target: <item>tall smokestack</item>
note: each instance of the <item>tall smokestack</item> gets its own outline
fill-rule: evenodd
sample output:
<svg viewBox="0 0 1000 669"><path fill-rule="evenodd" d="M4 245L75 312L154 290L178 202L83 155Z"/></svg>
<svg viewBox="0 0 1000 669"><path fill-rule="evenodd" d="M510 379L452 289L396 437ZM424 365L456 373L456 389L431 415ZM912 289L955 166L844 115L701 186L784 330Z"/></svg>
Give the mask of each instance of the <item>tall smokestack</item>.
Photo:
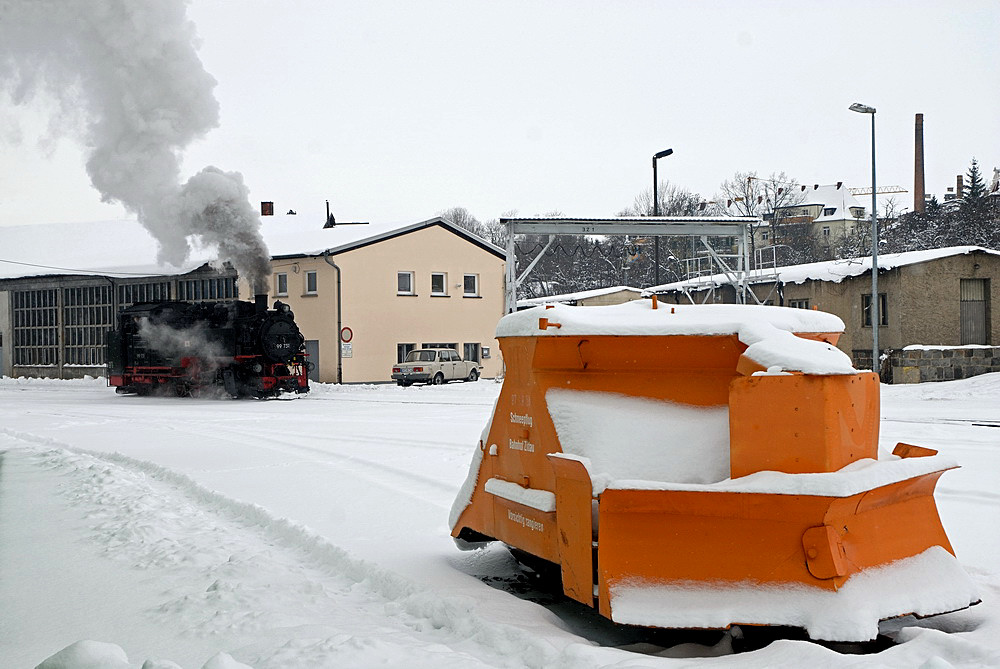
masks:
<svg viewBox="0 0 1000 669"><path fill-rule="evenodd" d="M963 175L960 174L956 176L956 199L961 200L964 196L964 186Z"/></svg>
<svg viewBox="0 0 1000 669"><path fill-rule="evenodd" d="M925 209L924 153L923 132L923 114L918 112L915 116L915 147L914 170L914 196L913 211L919 213L923 213Z"/></svg>

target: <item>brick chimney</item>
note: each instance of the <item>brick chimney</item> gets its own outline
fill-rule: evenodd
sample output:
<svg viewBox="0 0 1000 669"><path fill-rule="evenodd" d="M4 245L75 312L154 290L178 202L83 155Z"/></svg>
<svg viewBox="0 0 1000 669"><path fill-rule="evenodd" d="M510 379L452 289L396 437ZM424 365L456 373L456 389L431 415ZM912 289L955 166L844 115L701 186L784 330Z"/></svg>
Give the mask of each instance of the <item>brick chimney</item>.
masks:
<svg viewBox="0 0 1000 669"><path fill-rule="evenodd" d="M923 213L925 209L924 153L923 134L923 114L918 112L915 116L915 146L914 169L914 196L913 211L919 213Z"/></svg>
<svg viewBox="0 0 1000 669"><path fill-rule="evenodd" d="M964 186L963 175L959 174L956 178L956 199L961 200L964 196Z"/></svg>

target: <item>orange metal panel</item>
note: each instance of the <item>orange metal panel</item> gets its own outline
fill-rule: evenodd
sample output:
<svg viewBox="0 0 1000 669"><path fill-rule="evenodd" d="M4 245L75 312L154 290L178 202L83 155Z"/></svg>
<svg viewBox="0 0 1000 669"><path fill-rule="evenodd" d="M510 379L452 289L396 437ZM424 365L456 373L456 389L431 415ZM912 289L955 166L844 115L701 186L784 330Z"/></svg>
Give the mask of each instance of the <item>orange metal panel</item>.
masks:
<svg viewBox="0 0 1000 669"><path fill-rule="evenodd" d="M953 552L934 507L933 490L941 471L843 498L797 495L688 491L606 490L600 498L599 581L603 593L618 578L652 581L750 581L762 583L801 583L835 591L852 573L918 554L935 544Z"/></svg>
<svg viewBox="0 0 1000 669"><path fill-rule="evenodd" d="M565 595L588 605L593 605L594 594L592 506L593 502L592 483L586 468L581 462L551 455L549 459L555 471L556 481L556 515L559 538L559 559L562 569L562 582Z"/></svg>
<svg viewBox="0 0 1000 669"><path fill-rule="evenodd" d="M814 376L797 374L738 377L733 380L730 391L730 417L731 475L735 478L766 470L794 473L833 472L861 458L877 458L879 407L878 380L874 372L850 375Z"/></svg>

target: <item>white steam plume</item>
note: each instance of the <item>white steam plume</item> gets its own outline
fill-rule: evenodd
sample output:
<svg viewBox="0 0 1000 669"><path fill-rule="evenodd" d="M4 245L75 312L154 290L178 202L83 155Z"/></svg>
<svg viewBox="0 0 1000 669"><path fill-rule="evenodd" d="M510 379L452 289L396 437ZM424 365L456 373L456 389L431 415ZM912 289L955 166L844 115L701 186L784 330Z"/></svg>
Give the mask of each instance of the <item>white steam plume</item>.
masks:
<svg viewBox="0 0 1000 669"><path fill-rule="evenodd" d="M87 171L103 202L119 202L132 211L160 244L160 260L179 266L191 253L190 236L197 236L203 244L217 248L220 260L230 260L255 293L265 292L270 271L269 254L260 234L260 217L250 202L241 174L208 167L181 185L180 158L184 148L218 124L219 108L212 91L216 83L197 57L195 28L186 16L186 2L177 0L0 0L0 90L5 90L15 104L27 102L39 91L49 92L59 105L51 126L53 134L80 134L88 147Z"/></svg>

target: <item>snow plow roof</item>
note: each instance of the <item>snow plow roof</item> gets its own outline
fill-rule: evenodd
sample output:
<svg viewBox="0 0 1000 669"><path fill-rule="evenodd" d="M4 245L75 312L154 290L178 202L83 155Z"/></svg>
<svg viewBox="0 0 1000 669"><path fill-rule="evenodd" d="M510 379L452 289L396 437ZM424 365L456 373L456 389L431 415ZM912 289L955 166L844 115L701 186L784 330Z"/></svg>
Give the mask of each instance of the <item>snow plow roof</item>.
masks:
<svg viewBox="0 0 1000 669"><path fill-rule="evenodd" d="M803 333L838 333L844 330L844 323L839 317L825 312L772 306L719 304L707 305L673 305L662 303L654 310L650 300L637 300L618 305L578 307L557 304L549 307L538 307L509 314L500 320L496 332L496 337L604 335L630 336L683 335L727 335L738 334L747 327L757 324L767 324L788 332ZM539 318L547 319L551 326L543 331L539 329Z"/></svg>

